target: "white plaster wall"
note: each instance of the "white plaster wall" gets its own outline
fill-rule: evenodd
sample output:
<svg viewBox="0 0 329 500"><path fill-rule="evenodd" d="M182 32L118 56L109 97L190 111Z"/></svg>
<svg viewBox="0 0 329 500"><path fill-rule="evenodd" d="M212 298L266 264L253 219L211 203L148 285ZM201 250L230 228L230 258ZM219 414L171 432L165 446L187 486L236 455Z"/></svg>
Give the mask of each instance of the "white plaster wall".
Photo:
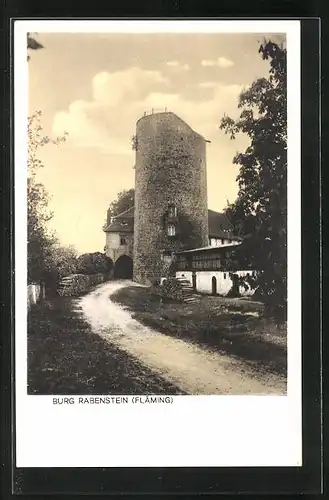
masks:
<svg viewBox="0 0 329 500"><path fill-rule="evenodd" d="M107 249L112 249L114 250L120 248L120 237L118 233L106 233L106 241Z"/></svg>
<svg viewBox="0 0 329 500"><path fill-rule="evenodd" d="M119 233L114 233L110 232L106 234L106 248L105 252L107 257L111 258L114 263L120 256L125 255L132 257L133 243L133 235L125 233L121 235L126 238L126 244L121 246L120 241L120 237L121 237Z"/></svg>
<svg viewBox="0 0 329 500"><path fill-rule="evenodd" d="M240 242L239 240L235 240L218 238L210 238L209 241L209 245L212 246L217 247L222 245L225 244L225 245L230 244L239 244Z"/></svg>
<svg viewBox="0 0 329 500"><path fill-rule="evenodd" d="M217 271L196 271L196 283L197 291L203 293L212 293L212 277L215 276L217 280L217 293L221 295L226 295L232 287L232 281L229 276L229 272ZM184 276L192 284L192 271L176 271L176 277L180 277ZM244 287L240 287L240 294L246 296L251 295L255 292L252 290L245 290ZM244 276L253 272L250 270L241 270L234 272L240 276Z"/></svg>

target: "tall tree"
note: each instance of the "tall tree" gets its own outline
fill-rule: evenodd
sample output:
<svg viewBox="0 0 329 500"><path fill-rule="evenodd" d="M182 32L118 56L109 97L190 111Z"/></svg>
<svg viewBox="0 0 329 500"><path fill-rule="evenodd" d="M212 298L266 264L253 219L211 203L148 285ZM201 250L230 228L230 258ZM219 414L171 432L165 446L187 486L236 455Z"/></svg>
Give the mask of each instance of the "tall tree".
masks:
<svg viewBox="0 0 329 500"><path fill-rule="evenodd" d="M232 161L240 167L237 179L239 187L238 197L235 203L229 209L232 222L239 225L242 232L248 234L249 250L253 259L262 271L257 281L258 292L263 296L266 306L266 310L280 322L286 320L287 280L287 258L286 254L287 232L287 96L286 73L286 48L270 41L264 41L259 50L261 57L269 62L269 74L267 78L260 78L253 82L250 88L243 91L239 97L238 107L242 110L239 118L235 120L227 116L222 117L220 126L233 140L238 133L246 133L251 141L245 152L238 153Z"/></svg>
<svg viewBox="0 0 329 500"><path fill-rule="evenodd" d="M36 34L27 33L27 49L30 50L38 50L44 47L43 46L43 45L38 42L34 35ZM28 53L27 57L28 61L30 59L30 55Z"/></svg>
<svg viewBox="0 0 329 500"><path fill-rule="evenodd" d="M53 215L49 209L48 205L50 197L43 184L37 182L37 174L40 168L43 168L43 163L39 158L39 152L41 148L50 143L58 144L66 139L66 134L54 140L43 134L43 130L41 124L41 112L38 111L28 118L28 177L27 182L28 226L28 277L29 281L47 281L52 271L53 260L52 253L54 246L57 242L55 235L49 230L48 223Z"/></svg>
<svg viewBox="0 0 329 500"><path fill-rule="evenodd" d="M77 267L78 261L77 252L74 246L71 245L67 246L63 246L57 242L53 245L51 257L52 260L50 273L52 278L52 282L55 286L63 277L68 276L77 272Z"/></svg>
<svg viewBox="0 0 329 500"><path fill-rule="evenodd" d="M120 191L116 199L112 201L109 207L107 214L107 224L109 224L112 216L113 217L117 215L134 206L134 202L135 188L130 188L132 189Z"/></svg>

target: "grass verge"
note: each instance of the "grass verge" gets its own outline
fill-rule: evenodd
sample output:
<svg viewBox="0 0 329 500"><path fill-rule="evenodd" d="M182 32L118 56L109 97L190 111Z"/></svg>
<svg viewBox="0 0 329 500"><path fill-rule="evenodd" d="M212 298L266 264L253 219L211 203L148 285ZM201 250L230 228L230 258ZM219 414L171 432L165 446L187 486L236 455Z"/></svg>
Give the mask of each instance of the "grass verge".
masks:
<svg viewBox="0 0 329 500"><path fill-rule="evenodd" d="M119 290L111 296L112 300L126 306L132 313L134 318L164 334L180 338L207 348L225 353L243 360L251 365L254 370L270 372L286 376L287 364L287 337L285 328L279 328L270 320L263 317L263 307L262 303L241 299L229 299L221 297L200 296L198 302L187 304L162 298L154 294L151 288L130 286Z"/></svg>
<svg viewBox="0 0 329 500"><path fill-rule="evenodd" d="M129 355L115 346L105 341L92 331L89 325L72 308L72 299L68 297L58 297L33 306L28 315L28 394L54 394L63 395L94 394L183 394L177 388L157 376L153 372Z"/></svg>

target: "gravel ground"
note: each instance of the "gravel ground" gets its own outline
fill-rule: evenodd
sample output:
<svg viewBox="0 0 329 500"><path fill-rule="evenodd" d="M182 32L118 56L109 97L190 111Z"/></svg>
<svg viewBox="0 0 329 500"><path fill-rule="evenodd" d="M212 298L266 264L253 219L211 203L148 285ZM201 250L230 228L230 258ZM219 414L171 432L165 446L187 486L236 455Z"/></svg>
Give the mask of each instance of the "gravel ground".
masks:
<svg viewBox="0 0 329 500"><path fill-rule="evenodd" d="M219 352L212 351L182 339L167 335L142 324L133 317L131 312L121 305L111 300L111 296L119 290L134 284L127 282L112 281L102 285L76 302L76 309L89 324L93 332L112 345L114 345L139 361L162 379L172 384L184 393L191 394L230 394L234 395L251 394L286 394L286 381L284 377L270 373L265 374L254 371L243 362Z"/></svg>
<svg viewBox="0 0 329 500"><path fill-rule="evenodd" d="M55 394L61 395L142 394L184 394L182 390L158 375L145 365L112 343L104 340L93 332L89 324L84 321L75 309L74 302L69 298L59 297L52 300L39 304L32 308L28 320L28 394L48 395Z"/></svg>

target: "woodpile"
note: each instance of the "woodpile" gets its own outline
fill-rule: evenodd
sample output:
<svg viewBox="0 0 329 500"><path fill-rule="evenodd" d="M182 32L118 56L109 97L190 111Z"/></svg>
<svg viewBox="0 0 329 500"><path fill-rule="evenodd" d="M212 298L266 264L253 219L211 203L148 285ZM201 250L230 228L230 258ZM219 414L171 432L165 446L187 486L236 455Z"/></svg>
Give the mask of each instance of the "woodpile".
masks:
<svg viewBox="0 0 329 500"><path fill-rule="evenodd" d="M71 275L66 277L62 279L58 286L57 291L60 296L75 296L80 294L86 291L91 287L98 284L103 282L105 279L105 275L100 273L92 275L78 274Z"/></svg>
<svg viewBox="0 0 329 500"><path fill-rule="evenodd" d="M185 278L168 278L163 280L162 284L156 287L157 292L160 296L184 302L189 303L197 301L197 297L194 293L193 288L190 282Z"/></svg>

